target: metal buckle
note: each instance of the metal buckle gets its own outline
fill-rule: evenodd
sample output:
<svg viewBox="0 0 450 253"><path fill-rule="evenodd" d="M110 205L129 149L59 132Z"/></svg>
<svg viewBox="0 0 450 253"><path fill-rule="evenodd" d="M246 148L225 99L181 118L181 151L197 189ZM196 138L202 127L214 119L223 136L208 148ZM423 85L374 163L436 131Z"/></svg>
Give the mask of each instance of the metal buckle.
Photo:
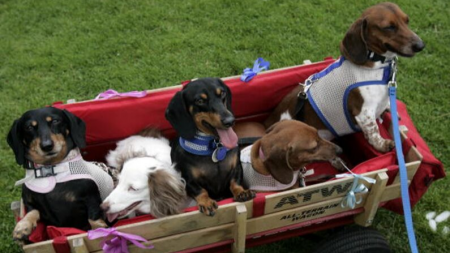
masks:
<svg viewBox="0 0 450 253"><path fill-rule="evenodd" d="M308 98L307 95L307 86L305 81L305 84L301 83L298 84L304 88L300 91L299 92L297 95L298 98L301 98L305 100ZM308 81L307 79L306 81Z"/></svg>
<svg viewBox="0 0 450 253"><path fill-rule="evenodd" d="M36 168L34 169L35 177L36 178L43 178L57 175L54 172L54 166L50 165L46 165L37 169Z"/></svg>
<svg viewBox="0 0 450 253"><path fill-rule="evenodd" d="M306 187L305 175L307 171L306 167L303 167L303 168L299 170L299 186L302 187Z"/></svg>
<svg viewBox="0 0 450 253"><path fill-rule="evenodd" d="M388 83L388 87L397 87L396 77L397 69L397 57L394 57L391 64L391 77Z"/></svg>

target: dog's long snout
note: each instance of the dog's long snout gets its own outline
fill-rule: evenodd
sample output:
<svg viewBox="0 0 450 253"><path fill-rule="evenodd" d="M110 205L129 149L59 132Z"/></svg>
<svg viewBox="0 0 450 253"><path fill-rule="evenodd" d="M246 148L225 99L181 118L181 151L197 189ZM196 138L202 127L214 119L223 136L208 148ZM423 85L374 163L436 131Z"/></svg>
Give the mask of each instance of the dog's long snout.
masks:
<svg viewBox="0 0 450 253"><path fill-rule="evenodd" d="M230 115L231 116L227 116L221 119L222 124L226 127L230 127L234 125L235 119L234 117Z"/></svg>
<svg viewBox="0 0 450 253"><path fill-rule="evenodd" d="M52 150L54 146L54 145L53 141L49 138L43 138L45 139L41 139L40 146L40 147L43 151L48 152Z"/></svg>
<svg viewBox="0 0 450 253"><path fill-rule="evenodd" d="M413 43L412 48L412 49L414 52L418 52L422 51L425 47L425 45L423 41L421 40L416 41L418 42Z"/></svg>
<svg viewBox="0 0 450 253"><path fill-rule="evenodd" d="M107 211L110 209L110 205L109 202L103 202L100 206L100 208L106 212Z"/></svg>
<svg viewBox="0 0 450 253"><path fill-rule="evenodd" d="M341 155L343 153L343 149L337 145L335 145L335 151L337 155Z"/></svg>

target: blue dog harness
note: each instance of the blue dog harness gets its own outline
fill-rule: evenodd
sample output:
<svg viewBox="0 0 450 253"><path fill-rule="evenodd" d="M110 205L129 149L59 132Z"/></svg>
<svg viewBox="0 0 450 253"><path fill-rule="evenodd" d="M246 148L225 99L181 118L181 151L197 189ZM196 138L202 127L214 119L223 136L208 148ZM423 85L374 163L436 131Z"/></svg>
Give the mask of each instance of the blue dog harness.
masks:
<svg viewBox="0 0 450 253"><path fill-rule="evenodd" d="M323 122L332 133L336 137L360 131L359 127L353 124L350 113L348 111L347 102L350 91L358 87L372 85L380 85L387 86L391 73L390 61L382 65L377 69L369 68L356 65L342 57L320 72L312 75L305 82L305 91L312 107Z"/></svg>
<svg viewBox="0 0 450 253"><path fill-rule="evenodd" d="M189 153L196 155L205 156L211 156L214 162L222 161L226 156L226 155L229 150L220 143L214 136L198 133L191 139L185 139L179 136L179 143L182 148Z"/></svg>

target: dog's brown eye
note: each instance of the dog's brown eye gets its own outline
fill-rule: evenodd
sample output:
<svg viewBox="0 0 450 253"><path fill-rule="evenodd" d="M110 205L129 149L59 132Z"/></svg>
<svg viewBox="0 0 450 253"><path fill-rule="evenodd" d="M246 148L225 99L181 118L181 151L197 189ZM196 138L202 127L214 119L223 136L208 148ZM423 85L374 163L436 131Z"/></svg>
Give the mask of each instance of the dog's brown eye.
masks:
<svg viewBox="0 0 450 253"><path fill-rule="evenodd" d="M221 94L221 98L224 103L226 100L226 96L227 96L226 92L223 91Z"/></svg>
<svg viewBox="0 0 450 253"><path fill-rule="evenodd" d="M397 28L393 25L389 25L391 26L384 27L383 30L390 31L395 31L396 29Z"/></svg>
<svg viewBox="0 0 450 253"><path fill-rule="evenodd" d="M198 99L194 102L198 105L204 105L205 104L205 100L201 99Z"/></svg>
<svg viewBox="0 0 450 253"><path fill-rule="evenodd" d="M27 125L25 129L28 131L33 131L34 129L35 128L31 125L28 125L28 127Z"/></svg>
<svg viewBox="0 0 450 253"><path fill-rule="evenodd" d="M314 153L318 150L319 146L320 145L316 145L315 147L309 150L310 153Z"/></svg>
<svg viewBox="0 0 450 253"><path fill-rule="evenodd" d="M58 119L53 119L52 122L52 124L59 124L60 122L60 120Z"/></svg>

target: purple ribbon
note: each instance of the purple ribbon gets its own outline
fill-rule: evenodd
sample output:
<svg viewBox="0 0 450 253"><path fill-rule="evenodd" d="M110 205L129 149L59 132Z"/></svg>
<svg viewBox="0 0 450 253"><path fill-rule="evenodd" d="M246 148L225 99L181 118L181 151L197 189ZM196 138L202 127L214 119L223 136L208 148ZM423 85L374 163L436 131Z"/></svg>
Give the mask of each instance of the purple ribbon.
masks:
<svg viewBox="0 0 450 253"><path fill-rule="evenodd" d="M261 57L254 61L254 63L253 68L248 68L244 69L243 73L241 76L240 80L246 82L248 82L254 78L257 74L258 73L264 70L268 70L270 66L270 63L262 58Z"/></svg>
<svg viewBox="0 0 450 253"><path fill-rule="evenodd" d="M120 232L113 228L96 228L98 229L88 231L88 238L91 240L99 238L105 238L101 241L100 245L105 253L128 253L127 241L129 241L139 248L144 249L153 249L154 247L153 245L145 246L138 241L149 242L141 236ZM113 236L111 237L108 239L109 236Z"/></svg>
<svg viewBox="0 0 450 253"><path fill-rule="evenodd" d="M110 89L106 91L97 95L96 100L101 99L109 99L115 97L135 97L139 98L143 97L147 95L147 92L145 91L134 91L122 93L120 93L112 89Z"/></svg>

